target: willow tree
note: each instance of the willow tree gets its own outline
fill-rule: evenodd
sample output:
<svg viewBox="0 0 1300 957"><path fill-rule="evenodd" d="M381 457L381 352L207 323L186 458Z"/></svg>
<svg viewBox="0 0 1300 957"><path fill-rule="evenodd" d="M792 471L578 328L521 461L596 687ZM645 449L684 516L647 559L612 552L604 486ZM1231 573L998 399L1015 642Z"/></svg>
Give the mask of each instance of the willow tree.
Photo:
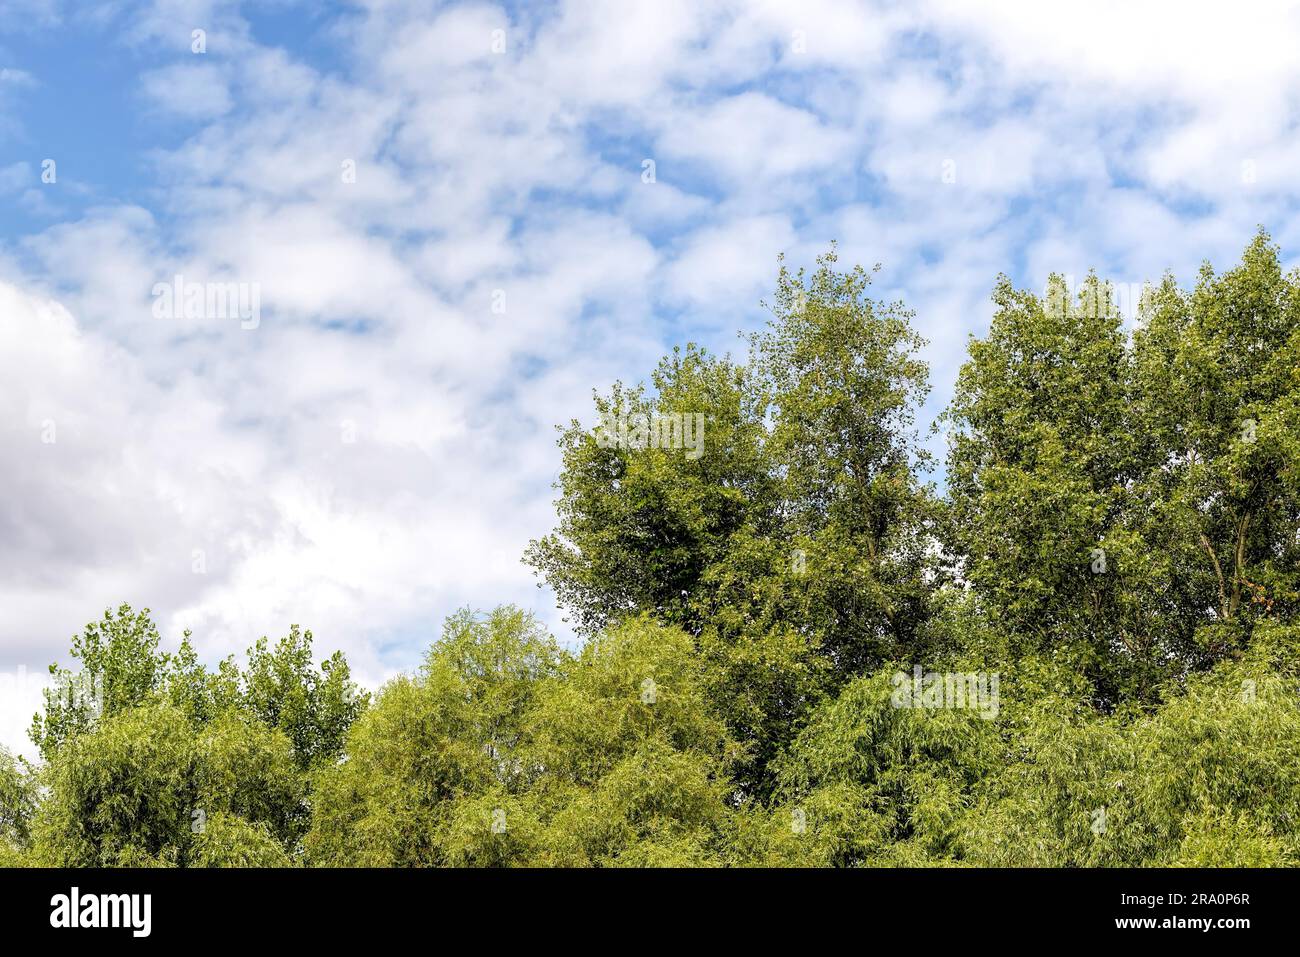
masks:
<svg viewBox="0 0 1300 957"><path fill-rule="evenodd" d="M638 617L593 637L577 656L561 651L531 616L507 606L483 616L462 612L452 617L417 675L393 680L348 735L347 760L322 772L306 847L309 860L322 865L409 866L566 866L719 863L724 852L732 786L727 773L736 752L720 719L709 709L693 644L682 631Z"/></svg>

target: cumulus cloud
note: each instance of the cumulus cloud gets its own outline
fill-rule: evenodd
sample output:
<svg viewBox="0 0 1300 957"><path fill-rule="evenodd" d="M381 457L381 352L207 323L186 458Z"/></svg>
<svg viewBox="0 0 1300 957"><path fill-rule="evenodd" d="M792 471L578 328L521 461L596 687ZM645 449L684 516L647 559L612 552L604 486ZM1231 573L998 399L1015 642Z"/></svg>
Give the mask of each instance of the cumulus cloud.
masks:
<svg viewBox="0 0 1300 957"><path fill-rule="evenodd" d="M233 106L225 75L219 67L210 63L176 64L146 73L142 78L143 93L149 102L162 111L192 120L211 119L228 112Z"/></svg>

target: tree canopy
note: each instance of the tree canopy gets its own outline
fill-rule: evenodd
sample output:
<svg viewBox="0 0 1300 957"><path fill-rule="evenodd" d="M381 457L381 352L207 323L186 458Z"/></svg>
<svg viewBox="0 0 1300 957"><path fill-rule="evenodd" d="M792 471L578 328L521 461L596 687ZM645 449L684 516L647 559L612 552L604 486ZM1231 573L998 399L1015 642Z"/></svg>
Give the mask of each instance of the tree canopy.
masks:
<svg viewBox="0 0 1300 957"><path fill-rule="evenodd" d="M561 427L556 529L531 543L525 558L572 618L582 644L562 647L530 611L511 606L453 614L414 674L395 677L372 696L359 691L341 654L317 661L309 630L205 667L188 632L167 652L149 611L122 605L72 639L76 671L58 668L30 732L41 759L32 765L0 750L0 865L145 866L1293 866L1300 863L1300 310L1300 274L1283 272L1279 250L1262 231L1226 273L1205 266L1190 289L1165 275L1125 317L1112 286L1092 274L1076 290L1054 275L1042 296L998 278L988 332L972 339L940 426L949 438L941 477L917 428L930 378L907 306L871 299L871 271L839 268L834 249L809 272L779 269L770 318L738 360L687 343L664 358L644 382L594 394L595 420Z"/></svg>

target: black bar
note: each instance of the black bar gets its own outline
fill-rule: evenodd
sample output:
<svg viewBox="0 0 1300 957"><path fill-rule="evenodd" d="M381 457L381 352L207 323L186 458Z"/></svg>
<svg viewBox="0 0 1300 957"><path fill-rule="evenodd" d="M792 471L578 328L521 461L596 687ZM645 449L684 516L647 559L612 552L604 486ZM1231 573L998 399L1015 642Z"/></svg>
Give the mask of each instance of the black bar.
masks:
<svg viewBox="0 0 1300 957"><path fill-rule="evenodd" d="M699 927L698 939L762 938L781 926L813 937L853 930L859 942L941 936L952 944L1011 939L1186 941L1195 936L1231 947L1260 932L1274 936L1293 927L1297 872L1285 870L758 870L319 870L0 870L0 908L6 941L69 938L88 944L112 938L124 944L177 943L373 943L455 928L475 928L466 942L521 935L533 946L582 938L629 941L658 935L665 947L682 947L686 927ZM51 927L55 895L70 897L74 886L84 907L87 895L149 895L149 936L137 938L127 916L117 928ZM451 947L456 937L425 938L432 946ZM1118 926L1133 919L1154 921L1154 926ZM1245 925L1227 927L1214 922L1245 919Z"/></svg>

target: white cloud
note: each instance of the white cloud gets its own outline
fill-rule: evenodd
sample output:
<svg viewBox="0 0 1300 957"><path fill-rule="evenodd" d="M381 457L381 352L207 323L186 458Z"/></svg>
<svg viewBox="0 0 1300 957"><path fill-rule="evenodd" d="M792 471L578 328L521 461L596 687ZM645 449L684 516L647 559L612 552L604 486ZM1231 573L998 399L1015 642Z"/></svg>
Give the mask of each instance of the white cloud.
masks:
<svg viewBox="0 0 1300 957"><path fill-rule="evenodd" d="M752 311L752 305L770 291L776 272L777 256L793 245L796 237L788 218L774 215L735 218L722 226L703 228L693 233L667 271L666 282L671 297L691 304Z"/></svg>
<svg viewBox="0 0 1300 957"><path fill-rule="evenodd" d="M834 166L842 166L855 144L845 133L828 127L807 111L791 107L759 93L748 92L729 97L700 110L685 110L670 117L658 141L663 155L698 161L740 188L795 177ZM666 171L658 174L668 179Z"/></svg>
<svg viewBox="0 0 1300 957"><path fill-rule="evenodd" d="M232 108L233 103L223 69L212 63L175 64L145 73L142 77L143 94L153 105L164 112L190 119L210 119L223 115Z"/></svg>

